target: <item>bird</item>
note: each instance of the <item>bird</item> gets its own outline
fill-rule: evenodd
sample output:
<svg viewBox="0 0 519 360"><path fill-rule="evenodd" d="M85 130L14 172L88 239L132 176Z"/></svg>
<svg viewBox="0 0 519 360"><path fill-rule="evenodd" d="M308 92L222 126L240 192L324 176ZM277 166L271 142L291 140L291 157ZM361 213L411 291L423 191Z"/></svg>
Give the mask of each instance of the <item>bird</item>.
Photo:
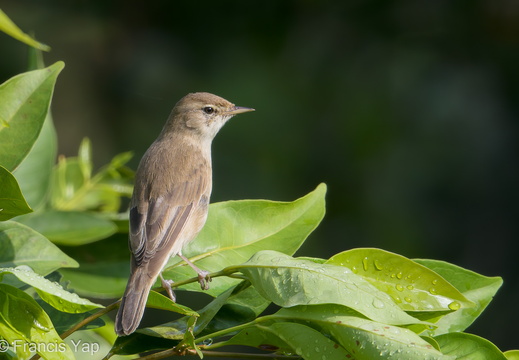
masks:
<svg viewBox="0 0 519 360"><path fill-rule="evenodd" d="M201 288L207 291L210 279L208 272L201 270L182 255L182 247L195 238L205 224L212 188L212 175L211 144L217 133L228 120L238 114L255 110L251 108L238 106L216 95L205 92L195 92L186 95L176 103L158 137L144 154L138 166L135 176L135 184L129 207L129 246L131 254L130 276L115 321L115 332L120 336L130 335L138 328L143 315L149 293L158 276L172 301L176 300L171 288L172 280L163 279L162 271L170 257L177 255L196 271Z"/></svg>

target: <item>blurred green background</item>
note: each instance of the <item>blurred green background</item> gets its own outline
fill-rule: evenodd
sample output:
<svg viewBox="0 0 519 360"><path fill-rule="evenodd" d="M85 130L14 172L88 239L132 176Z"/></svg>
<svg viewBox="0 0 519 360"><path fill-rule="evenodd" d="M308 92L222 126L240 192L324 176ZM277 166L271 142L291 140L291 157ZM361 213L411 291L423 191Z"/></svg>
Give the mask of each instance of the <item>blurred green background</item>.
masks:
<svg viewBox="0 0 519 360"><path fill-rule="evenodd" d="M73 157L83 136L91 137L96 164L101 167L118 152L134 150L133 168L159 132L174 103L188 92L211 91L239 105L254 107L258 111L235 118L219 133L213 145L214 185L212 201L251 198L291 200L306 194L320 182L328 183L327 216L299 254L322 257L355 247L378 247L410 257L445 260L489 276L503 276L505 283L495 300L469 331L492 341L503 350L518 347L515 325L519 322L518 204L519 26L519 2L507 0L469 1L391 1L387 0L287 1L156 1L138 2L95 0L3 0L2 9L24 30L53 48L45 57L47 65L63 59L67 66L58 79L52 108L59 138L60 153ZM0 81L26 70L27 47L0 33Z"/></svg>

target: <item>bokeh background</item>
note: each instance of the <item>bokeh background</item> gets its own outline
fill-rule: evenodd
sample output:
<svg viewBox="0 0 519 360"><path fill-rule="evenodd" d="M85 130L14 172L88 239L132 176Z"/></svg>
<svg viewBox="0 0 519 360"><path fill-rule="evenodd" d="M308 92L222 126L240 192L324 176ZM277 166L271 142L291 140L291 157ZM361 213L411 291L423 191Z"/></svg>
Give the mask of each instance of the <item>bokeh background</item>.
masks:
<svg viewBox="0 0 519 360"><path fill-rule="evenodd" d="M401 0L200 1L2 0L1 8L25 31L34 33L37 39L53 47L45 57L47 65L62 59L67 66L59 77L52 108L59 138L59 153L74 156L82 138L87 136L92 140L96 165L103 165L119 152L134 150L133 168L160 130L174 103L188 92L205 91L216 93L239 105L257 108L257 112L234 118L218 135L213 145L214 173L213 201L250 198L292 200L312 190L320 182L328 183L327 217L298 254L324 258L353 247L379 247L412 258L430 258L448 261L488 276L502 276L505 284L487 310L468 331L489 339L504 350L518 347L516 326L519 321L518 209L519 25L519 2L512 0ZM0 77L2 81L26 69L27 47L0 33Z"/></svg>

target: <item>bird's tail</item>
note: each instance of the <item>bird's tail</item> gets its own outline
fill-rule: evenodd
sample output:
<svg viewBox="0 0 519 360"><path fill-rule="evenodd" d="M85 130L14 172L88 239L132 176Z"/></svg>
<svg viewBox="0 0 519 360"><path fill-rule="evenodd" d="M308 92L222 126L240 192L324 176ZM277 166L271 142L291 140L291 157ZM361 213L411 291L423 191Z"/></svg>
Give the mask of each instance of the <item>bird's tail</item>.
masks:
<svg viewBox="0 0 519 360"><path fill-rule="evenodd" d="M155 281L155 278L151 278L145 269L141 268L137 268L132 274L129 280L118 311L115 321L115 330L118 336L128 335L134 332L140 323L143 315L150 290Z"/></svg>

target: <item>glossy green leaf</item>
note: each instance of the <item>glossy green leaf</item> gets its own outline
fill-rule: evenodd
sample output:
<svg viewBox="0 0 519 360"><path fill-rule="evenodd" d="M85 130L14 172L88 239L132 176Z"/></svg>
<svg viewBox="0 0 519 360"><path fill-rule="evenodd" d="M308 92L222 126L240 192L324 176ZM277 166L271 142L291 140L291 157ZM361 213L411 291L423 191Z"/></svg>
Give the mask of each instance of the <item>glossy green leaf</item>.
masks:
<svg viewBox="0 0 519 360"><path fill-rule="evenodd" d="M331 305L322 305L298 306L291 308L282 309L268 318L281 322L294 321L306 324L320 330L324 335L333 340L351 354L355 355L355 359L396 359L403 360L426 359L451 359L449 356L444 356L429 343L413 332L407 329L376 322L360 317L349 309L342 306L329 304Z"/></svg>
<svg viewBox="0 0 519 360"><path fill-rule="evenodd" d="M415 324L421 322L408 314L398 307L389 295L379 290L362 277L355 274L348 268L327 264L317 264L311 261L295 259L287 255L274 251L264 250L257 253L246 263L228 268L224 271L238 271L244 274L262 296L280 306L289 307L298 305L321 304L333 303L343 305L355 310L373 320L388 324Z"/></svg>
<svg viewBox="0 0 519 360"><path fill-rule="evenodd" d="M54 328L50 319L34 299L24 292L18 289L8 285L0 284L0 304L2 304L2 310L0 313L0 336L12 345L16 352L19 359L26 359L32 350L34 350L45 359L52 360L57 360L72 359L73 357L71 350L61 339Z"/></svg>
<svg viewBox="0 0 519 360"><path fill-rule="evenodd" d="M431 335L439 335L444 333L465 331L464 330L469 327L488 305L504 281L499 277L487 277L446 262L435 260L429 260L417 259L416 262L432 270L447 280L461 292L464 296L475 304L475 306L462 309L444 316L434 324L438 327L430 331Z"/></svg>
<svg viewBox="0 0 519 360"><path fill-rule="evenodd" d="M504 352L504 354L507 360L519 360L519 350L511 350Z"/></svg>
<svg viewBox="0 0 519 360"><path fill-rule="evenodd" d="M73 259L68 256L43 236L32 229L26 226L13 221L0 222L0 267L14 267L22 265L29 266L37 273L42 275L46 275L57 269L65 267L77 267L78 263Z"/></svg>
<svg viewBox="0 0 519 360"><path fill-rule="evenodd" d="M50 51L50 47L35 40L30 36L23 32L0 8L0 31L1 31L18 40L28 45L41 50L46 51Z"/></svg>
<svg viewBox="0 0 519 360"><path fill-rule="evenodd" d="M34 145L26 157L13 173L17 180L28 203L35 209L41 208L49 197L50 183L52 171L55 163L57 151L57 138L51 115L49 111L40 133Z"/></svg>
<svg viewBox="0 0 519 360"><path fill-rule="evenodd" d="M451 284L438 274L422 265L400 255L374 248L359 248L342 252L330 258L326 263L347 267L357 274L367 280L380 290L390 295L393 299L404 311L453 311L465 307L475 306Z"/></svg>
<svg viewBox="0 0 519 360"><path fill-rule="evenodd" d="M14 176L6 169L2 166L0 166L0 221L8 220L16 216L29 213L33 211L27 203Z"/></svg>
<svg viewBox="0 0 519 360"><path fill-rule="evenodd" d="M485 360L506 360L505 356L494 344L487 340L475 335L455 332L441 335L434 338L440 346L442 353L452 356L456 359Z"/></svg>
<svg viewBox="0 0 519 360"><path fill-rule="evenodd" d="M324 198L327 187L322 183L311 193L293 202L278 202L262 200L253 200L233 201L211 204L207 222L198 237L184 248L183 254L202 269L212 272L218 271L230 265L237 264L247 261L253 254L262 249L272 249L291 255L298 249L307 237L317 226L323 218L325 210ZM169 262L164 273L165 278L169 278L178 281L191 278L195 275L192 269L177 257L173 257ZM236 284L240 281L224 277L214 278L207 293L216 296ZM182 288L196 291L200 291L198 284L191 284Z"/></svg>
<svg viewBox="0 0 519 360"><path fill-rule="evenodd" d="M112 222L95 213L64 211L47 210L30 214L17 218L18 221L36 230L45 236L54 243L63 245L76 246L91 243L108 237L117 231L117 226Z"/></svg>
<svg viewBox="0 0 519 360"><path fill-rule="evenodd" d="M51 100L55 83L58 75L64 66L64 62L58 62L48 68L32 71L18 75L0 85L0 118L6 122L8 126L0 126L0 164L9 170L14 170L28 154L37 139L47 114Z"/></svg>
<svg viewBox="0 0 519 360"><path fill-rule="evenodd" d="M82 313L94 309L104 307L100 305L93 303L86 299L81 298L76 294L66 291L62 286L55 282L50 281L44 277L34 272L30 267L24 266L20 266L15 268L0 268L0 274L11 274L15 276L21 281L35 288L41 298L50 305L63 312L72 313Z"/></svg>
<svg viewBox="0 0 519 360"><path fill-rule="evenodd" d="M324 360L363 359L355 356L331 339L322 334L321 332L310 327L301 324L288 322L278 322L268 325L256 324L243 330L223 345L243 345L255 347L263 350L288 355L296 354L307 360L326 359Z"/></svg>

